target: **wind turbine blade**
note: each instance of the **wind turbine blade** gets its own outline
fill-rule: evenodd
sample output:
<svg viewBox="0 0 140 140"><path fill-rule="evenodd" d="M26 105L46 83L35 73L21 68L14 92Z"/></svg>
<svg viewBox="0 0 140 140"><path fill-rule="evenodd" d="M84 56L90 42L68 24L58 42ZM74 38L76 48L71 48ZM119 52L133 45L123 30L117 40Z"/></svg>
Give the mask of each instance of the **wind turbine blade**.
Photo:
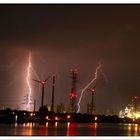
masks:
<svg viewBox="0 0 140 140"><path fill-rule="evenodd" d="M43 81L45 82L49 80L52 75L51 74Z"/></svg>
<svg viewBox="0 0 140 140"><path fill-rule="evenodd" d="M35 81L39 83L40 83L42 82L38 80L33 79L31 80Z"/></svg>
<svg viewBox="0 0 140 140"><path fill-rule="evenodd" d="M87 90L91 91L90 87L89 89L88 87Z"/></svg>

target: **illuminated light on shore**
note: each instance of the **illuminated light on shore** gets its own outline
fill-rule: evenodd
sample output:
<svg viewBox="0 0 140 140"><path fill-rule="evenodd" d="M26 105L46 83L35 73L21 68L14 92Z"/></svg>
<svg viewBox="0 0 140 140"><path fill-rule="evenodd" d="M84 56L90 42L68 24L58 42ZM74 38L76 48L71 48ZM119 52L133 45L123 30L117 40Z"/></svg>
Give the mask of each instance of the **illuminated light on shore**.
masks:
<svg viewBox="0 0 140 140"><path fill-rule="evenodd" d="M136 119L139 118L140 118L140 113L136 113Z"/></svg>
<svg viewBox="0 0 140 140"><path fill-rule="evenodd" d="M35 114L34 113L30 113L30 115L32 118Z"/></svg>
<svg viewBox="0 0 140 140"><path fill-rule="evenodd" d="M69 115L67 115L67 119L70 119L72 117Z"/></svg>
<svg viewBox="0 0 140 140"><path fill-rule="evenodd" d="M59 120L57 116L55 117L55 121L58 121Z"/></svg>
<svg viewBox="0 0 140 140"><path fill-rule="evenodd" d="M98 119L97 115L96 117L95 115L94 120L97 121Z"/></svg>
<svg viewBox="0 0 140 140"><path fill-rule="evenodd" d="M49 118L49 116L46 116L46 120L50 119Z"/></svg>

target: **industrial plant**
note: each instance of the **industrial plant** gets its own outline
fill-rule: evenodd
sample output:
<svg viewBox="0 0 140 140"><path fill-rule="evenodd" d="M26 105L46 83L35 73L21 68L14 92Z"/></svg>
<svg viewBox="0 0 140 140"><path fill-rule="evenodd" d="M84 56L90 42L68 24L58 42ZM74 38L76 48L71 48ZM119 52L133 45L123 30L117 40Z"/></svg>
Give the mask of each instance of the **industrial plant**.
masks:
<svg viewBox="0 0 140 140"><path fill-rule="evenodd" d="M56 78L55 74L52 74L42 80L31 77L31 53L29 53L29 56L27 70L26 81L28 89L28 93L25 97L24 104L26 106L23 110L15 109L13 110L9 108L5 108L1 110L0 111L0 117L1 123L5 122L6 123L14 123L35 122L41 123L52 122L80 122L84 123L89 122L96 122L100 123L101 122L126 123L139 123L140 119L140 109L138 105L139 96L133 96L129 105L125 107L125 109L120 111L117 115L112 113L103 114L103 115L99 114L97 108L96 100L95 99L95 95L98 94L97 89L97 83L98 75L101 71L103 75L103 73L101 69L101 63L98 64L95 71L94 76L90 82L84 86L85 87L81 90L80 95L78 95L77 86L79 76L79 72L76 68L70 70L70 79L69 79L71 82L69 94L69 106L67 109L63 103L56 104L55 88L56 82ZM36 98L32 99L32 92L31 81L35 82L41 86L41 91L39 94L41 98L39 98L41 104L38 110L36 108L37 99ZM81 102L84 94L84 92L86 92L90 95L90 99L86 105L87 107L87 112L85 113L80 113L81 106ZM51 86L51 103L44 103L45 87L51 81L52 81Z"/></svg>
<svg viewBox="0 0 140 140"><path fill-rule="evenodd" d="M87 105L87 113L81 113L77 112L78 108L78 99L77 90L78 74L78 70L76 69L71 69L70 73L71 77L71 89L69 95L69 107L67 110L64 105L64 104L61 103L56 105L55 102L56 98L55 97L55 79L56 81L55 75L48 76L45 80L40 80L32 79L32 81L34 81L41 85L42 89L41 93L41 103L40 107L38 111L36 111L36 99L32 100L31 95L29 101L29 96L26 97L26 106L29 105L33 104L33 106L32 110L28 110L28 106L26 109L22 110L18 110L16 109L12 110L9 108L4 109L0 110L0 123L18 123L35 122L43 124L46 124L46 122L69 122L90 123L92 122L97 123L110 123L108 122L115 123L139 123L140 121L140 109L138 105L139 96L133 96L131 100L131 103L126 106L125 109L120 111L118 115L113 115L109 114L107 115L103 114L103 115L97 113L96 106L95 96L96 90L96 84L92 87L89 86L96 78L91 81L90 84L87 85L85 89L89 93L91 97L90 100ZM44 102L45 86L47 83L52 77L52 89L51 104L45 105ZM97 75L98 69L97 69L95 74L95 78Z"/></svg>

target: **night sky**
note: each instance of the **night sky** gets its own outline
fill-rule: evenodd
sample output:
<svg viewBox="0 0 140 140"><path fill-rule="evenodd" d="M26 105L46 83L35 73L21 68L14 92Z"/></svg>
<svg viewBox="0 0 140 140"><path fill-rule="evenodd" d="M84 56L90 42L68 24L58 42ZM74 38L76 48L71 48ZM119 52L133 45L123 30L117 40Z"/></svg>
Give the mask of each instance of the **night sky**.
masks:
<svg viewBox="0 0 140 140"><path fill-rule="evenodd" d="M139 96L140 94L140 47L140 5L108 5L104 4L100 5L91 4L87 5L76 5L72 4L62 5L58 4L54 5L45 4L39 5L1 5L0 6L0 108L5 107L9 107L13 109L23 109L23 103L28 93L26 79L29 52L31 52L32 58L32 70L30 83L32 88L32 98L37 100L37 108L40 106L41 90L39 85L31 79L37 79L36 73L40 79L45 79L50 74L56 74L55 101L55 105L63 103L67 111L69 104L69 94L71 90L71 79L70 70L75 68L79 71L77 87L78 99L82 88L84 88L94 77L95 70L100 60L102 64L102 70L106 76L106 80L100 73L97 82L95 100L97 112L104 113L108 109L113 109L118 111L124 108L131 101L131 96L135 95ZM48 83L45 87L45 95L44 104L50 104L51 102L52 79L49 79ZM85 113L87 103L91 101L91 94L86 90L82 99L80 112ZM94 82L91 86L94 86Z"/></svg>

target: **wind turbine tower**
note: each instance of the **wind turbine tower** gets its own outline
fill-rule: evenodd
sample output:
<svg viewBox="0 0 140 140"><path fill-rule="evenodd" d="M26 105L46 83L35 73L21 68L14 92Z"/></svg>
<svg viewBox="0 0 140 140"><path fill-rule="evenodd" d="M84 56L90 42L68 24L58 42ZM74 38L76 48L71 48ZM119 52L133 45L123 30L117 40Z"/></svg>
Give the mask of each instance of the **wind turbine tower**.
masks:
<svg viewBox="0 0 140 140"><path fill-rule="evenodd" d="M41 83L42 89L42 94L41 103L41 107L43 107L44 103L43 105L44 97L44 89L45 85L49 79L50 77L50 76L44 80L38 80L32 79L35 81L39 83L40 85Z"/></svg>

